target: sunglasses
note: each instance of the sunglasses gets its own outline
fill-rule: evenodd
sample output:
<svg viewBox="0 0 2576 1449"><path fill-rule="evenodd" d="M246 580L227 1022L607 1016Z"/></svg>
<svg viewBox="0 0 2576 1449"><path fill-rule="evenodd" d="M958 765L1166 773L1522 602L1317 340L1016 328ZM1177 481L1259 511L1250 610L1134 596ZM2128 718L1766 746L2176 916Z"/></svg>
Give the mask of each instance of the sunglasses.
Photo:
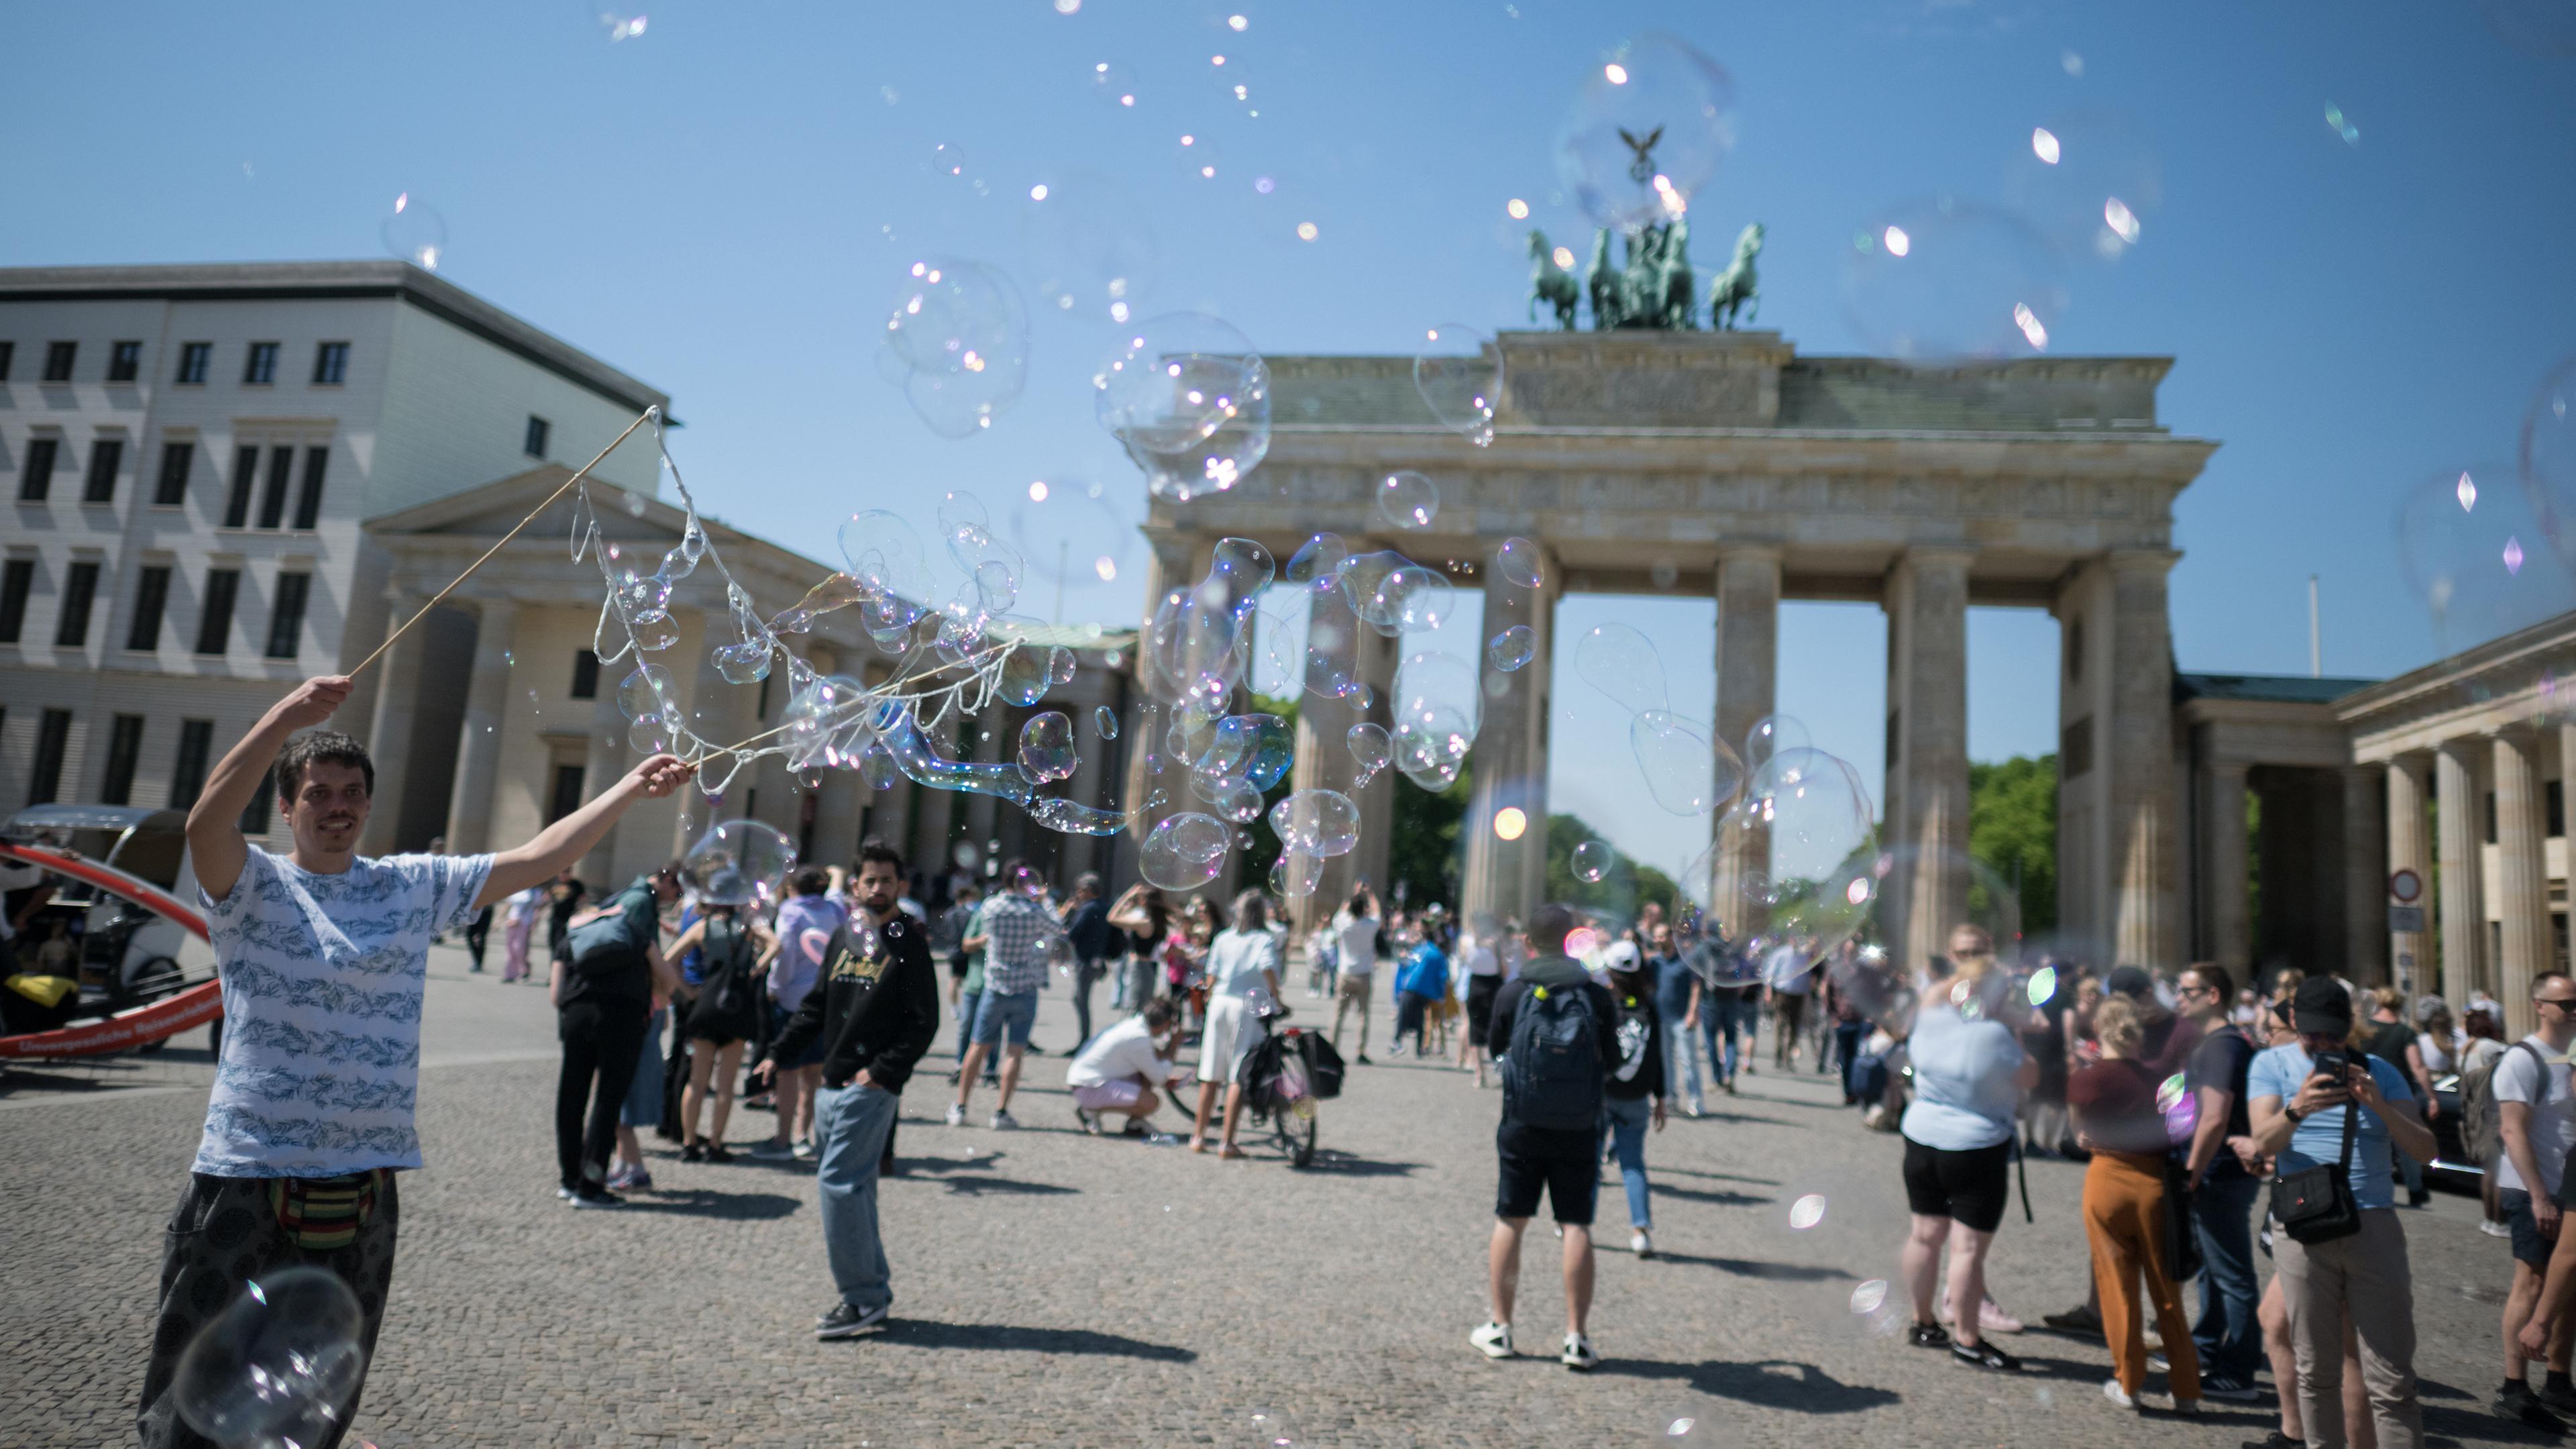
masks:
<svg viewBox="0 0 2576 1449"><path fill-rule="evenodd" d="M2534 998L2534 1006L2553 1006L2565 1011L2576 1006L2576 997L2564 997L2560 998Z"/></svg>

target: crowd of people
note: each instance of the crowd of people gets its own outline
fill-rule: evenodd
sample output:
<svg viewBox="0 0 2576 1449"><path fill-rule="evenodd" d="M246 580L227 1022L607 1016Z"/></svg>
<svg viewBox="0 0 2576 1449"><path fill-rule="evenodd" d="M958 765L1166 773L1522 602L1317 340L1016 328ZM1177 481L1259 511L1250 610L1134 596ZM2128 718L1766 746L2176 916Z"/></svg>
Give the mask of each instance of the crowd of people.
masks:
<svg viewBox="0 0 2576 1449"><path fill-rule="evenodd" d="M2510 1243L2495 1411L2534 1431L2563 1431L2576 1303L2576 1234L2561 1233L2576 1139L2576 981L2552 971L2532 983L2533 1033L2507 1045L2492 998L2449 1006L2290 971L2245 987L2208 962L2172 974L2004 961L1981 929L1962 926L1915 972L1873 947L1741 949L1695 922L1602 923L1549 903L1520 921L1389 907L1363 885L1299 942L1263 892L1176 901L1145 885L1108 899L1095 876L1056 886L1018 860L925 884L894 850L869 842L851 865L800 868L776 900L693 893L679 861L600 893L569 872L630 804L680 789L690 768L660 755L523 845L486 855L357 856L374 782L363 746L321 729L349 688L324 677L283 700L215 769L188 833L224 983L227 1029L195 1165L173 1217L140 1418L146 1444L188 1443L170 1394L178 1353L250 1281L290 1262L321 1262L357 1289L371 1351L394 1255L399 1171L421 1165L412 1109L426 949L438 934L503 928L506 979L540 979L519 960L546 924L546 982L563 1047L556 1111L560 1198L582 1209L653 1190L638 1132L663 1134L687 1161L726 1163L737 1093L748 1089L775 1125L748 1155L813 1164L833 1297L814 1325L824 1339L882 1328L893 1301L875 1194L893 1155L897 1098L947 1025L954 1034L948 1125L961 1128L987 1070L996 1096L986 1126L1007 1131L1042 989L1067 981L1080 1035L1064 1049L1073 1120L1085 1131L1177 1145L1156 1118L1195 1085L1189 1148L1237 1159L1248 1072L1302 953L1307 998L1334 1003L1330 1036L1365 1063L1375 978L1392 976L1396 1029L1385 1049L1501 1082L1488 1320L1469 1335L1479 1354L1509 1358L1523 1237L1544 1198L1561 1238L1567 1317L1559 1359L1589 1370L1593 1219L1605 1166L1616 1165L1636 1254L1654 1255L1649 1136L1755 1071L1757 1027L1768 1020L1772 1070L1832 1075L1866 1126L1898 1132L1909 1227L1899 1247L1905 1342L1988 1372L2022 1367L1997 1340L2025 1329L1985 1288L2017 1156L2082 1160L2087 1299L2043 1323L2106 1342L2105 1400L2123 1409L2257 1401L2268 1369L2281 1421L2262 1446L2420 1445L2413 1284L2397 1193L2420 1207L2446 1110L2466 1160L2487 1162L2484 1230ZM273 782L293 848L276 854L246 840L234 822L264 778ZM1111 1021L1094 1022L1090 997L1105 976Z"/></svg>

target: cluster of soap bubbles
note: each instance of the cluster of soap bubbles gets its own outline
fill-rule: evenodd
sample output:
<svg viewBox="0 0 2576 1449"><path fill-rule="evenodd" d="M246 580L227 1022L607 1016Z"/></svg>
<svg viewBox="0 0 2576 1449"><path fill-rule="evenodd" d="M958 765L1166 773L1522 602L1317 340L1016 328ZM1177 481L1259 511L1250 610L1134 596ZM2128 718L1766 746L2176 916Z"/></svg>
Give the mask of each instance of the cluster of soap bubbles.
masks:
<svg viewBox="0 0 2576 1449"><path fill-rule="evenodd" d="M2545 375L2525 413L2515 461L2445 469L2416 481L2402 494L2396 517L2397 543L2408 581L2431 616L2439 646L2451 653L2576 609L2576 415L2576 358L2570 358ZM2540 704L2543 714L2567 718L2567 703L2552 689Z"/></svg>
<svg viewBox="0 0 2576 1449"><path fill-rule="evenodd" d="M629 559L624 546L603 537L586 483L575 498L571 557L595 559L606 591L593 645L602 664L629 664L616 695L634 750L672 753L699 767L698 788L719 802L742 767L772 755L805 780L824 770L853 770L878 789L900 776L924 787L991 795L1019 805L1043 826L1064 833L1110 835L1124 827L1124 815L1045 792L1073 776L1080 764L1070 719L1060 712L1041 712L1026 721L1014 758L993 763L949 758L933 740L953 722L1000 702L1028 708L1075 675L1074 652L1039 638L1043 626L1013 612L1025 565L1018 551L996 537L984 505L970 493L950 492L937 509L940 555L960 579L942 602L940 577L919 533L894 513L862 510L840 524L837 541L845 566L812 587L796 604L766 618L715 547L667 449L660 455L687 512L680 543L654 559ZM719 578L726 602L725 626L710 625L707 666L728 685L753 685L782 672L788 687L778 726L739 741L710 740L699 732L708 702L688 696L666 658L682 636L670 609L675 593L703 564ZM751 902L771 900L794 856L774 830L735 821L708 835L702 894ZM834 613L847 613L891 663L876 685L851 672L823 674L784 643ZM1095 732L1114 739L1115 716L1095 717Z"/></svg>
<svg viewBox="0 0 2576 1449"><path fill-rule="evenodd" d="M1930 363L2045 353L2071 299L2071 277L2083 265L2115 263L2142 242L2164 196L2160 160L2133 123L2114 111L2092 107L2054 116L2034 125L2005 168L1999 202L1959 193L1939 193L1892 205L1855 230L1845 266L1844 296L1851 325L1876 349L1899 360Z"/></svg>

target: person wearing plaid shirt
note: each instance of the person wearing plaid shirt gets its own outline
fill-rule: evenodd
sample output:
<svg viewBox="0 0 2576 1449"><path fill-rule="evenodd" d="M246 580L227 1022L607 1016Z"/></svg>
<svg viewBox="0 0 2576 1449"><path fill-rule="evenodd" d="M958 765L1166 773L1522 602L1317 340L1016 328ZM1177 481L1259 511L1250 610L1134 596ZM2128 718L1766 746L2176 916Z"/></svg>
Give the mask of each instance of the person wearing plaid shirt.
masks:
<svg viewBox="0 0 2576 1449"><path fill-rule="evenodd" d="M967 949L984 951L984 991L977 1008L968 1051L958 1077L957 1094L945 1117L950 1126L962 1125L975 1080L993 1051L1003 1053L998 1102L989 1124L1004 1131L1019 1126L1009 1110L1052 955L1065 937L1064 925L1045 902L1045 880L1016 859L1004 863L999 885L985 902L980 918L981 935L966 938Z"/></svg>

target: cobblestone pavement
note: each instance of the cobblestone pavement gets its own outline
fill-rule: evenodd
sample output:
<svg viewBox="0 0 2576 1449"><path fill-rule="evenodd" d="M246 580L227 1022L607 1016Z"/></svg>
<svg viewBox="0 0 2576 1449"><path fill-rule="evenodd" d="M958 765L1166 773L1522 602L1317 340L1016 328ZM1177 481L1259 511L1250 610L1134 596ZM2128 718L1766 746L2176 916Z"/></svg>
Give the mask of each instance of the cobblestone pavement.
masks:
<svg viewBox="0 0 2576 1449"><path fill-rule="evenodd" d="M1490 1364L1465 1343L1481 1317L1498 1095L1453 1072L1383 1056L1323 1110L1324 1159L1302 1174L1263 1152L1240 1164L1075 1134L1057 1056L1035 1064L1017 1134L940 1126L944 1072L929 1071L907 1092L899 1142L906 1170L883 1197L897 1317L883 1337L817 1344L807 1325L830 1300L809 1173L781 1165L684 1166L655 1142L657 1191L625 1213L567 1213L552 1196L550 1019L540 994L459 975L444 949L434 961L421 1115L430 1168L407 1179L395 1292L358 1426L377 1445L1224 1445L1676 1443L1765 1445L2234 1444L2270 1427L2269 1404L2190 1421L2120 1414L2101 1399L2102 1345L2032 1332L2007 1341L2027 1369L2005 1378L1868 1334L1849 1307L1856 1284L1891 1277L1901 1216L1895 1137L1866 1132L1812 1074L1749 1076L1744 1094L1650 1139L1658 1260L1628 1255L1617 1181L1606 1184L1594 1339L1606 1362L1587 1379L1540 1357ZM1 1100L0 1229L11 1250L0 1307L0 1446L129 1444L164 1221L194 1145L206 1068L171 1051L151 1067L157 1092L22 1086ZM2477 1233L2474 1200L2448 1196L2408 1214L2429 1427L2439 1441L2539 1443L2487 1416L2505 1245ZM2038 1222L2006 1221L1992 1273L2000 1301L2031 1321L2084 1295L2078 1168L2034 1162L2028 1183ZM1518 1317L1523 1351L1552 1350L1562 1312L1553 1240L1533 1228ZM1071 1046L1069 1007L1049 1000L1036 1039ZM1789 1205L1809 1193L1827 1200L1821 1223L1793 1232ZM766 1132L766 1114L737 1116L738 1143Z"/></svg>

